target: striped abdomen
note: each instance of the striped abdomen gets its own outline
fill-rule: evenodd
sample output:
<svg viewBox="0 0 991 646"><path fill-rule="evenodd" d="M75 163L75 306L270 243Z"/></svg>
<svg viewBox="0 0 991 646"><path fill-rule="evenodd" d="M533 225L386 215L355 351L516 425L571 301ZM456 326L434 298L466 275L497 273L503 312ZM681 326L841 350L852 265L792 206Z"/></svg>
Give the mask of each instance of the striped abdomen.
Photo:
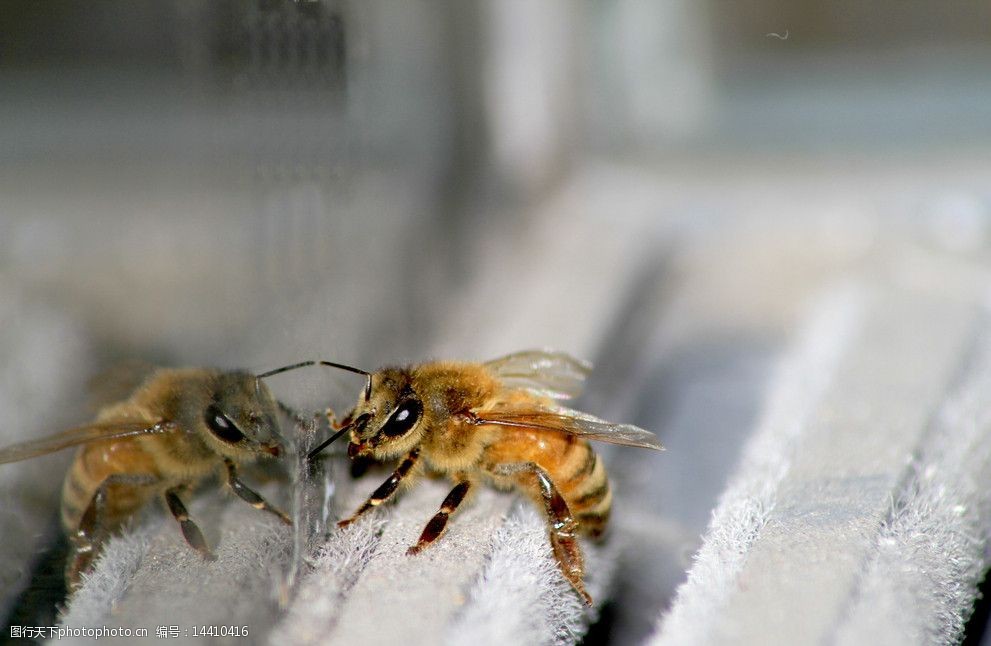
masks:
<svg viewBox="0 0 991 646"><path fill-rule="evenodd" d="M61 518L63 527L71 537L79 527L81 518L101 485L108 477L119 474L159 477L155 462L134 437L91 443L79 448L63 483ZM102 529L113 530L142 507L154 492L152 488L125 483L108 485L106 502L101 519Z"/></svg>
<svg viewBox="0 0 991 646"><path fill-rule="evenodd" d="M564 435L566 445L557 470L549 470L554 481L568 504L582 531L597 537L605 530L611 509L612 495L609 482L602 459L592 448L589 442L570 435Z"/></svg>
<svg viewBox="0 0 991 646"><path fill-rule="evenodd" d="M558 432L515 429L504 431L501 439L486 451L488 459L497 463L533 462L544 469L567 503L572 516L578 521L580 531L595 536L600 535L606 528L611 508L612 496L608 479L602 460L594 451L588 442L573 435Z"/></svg>

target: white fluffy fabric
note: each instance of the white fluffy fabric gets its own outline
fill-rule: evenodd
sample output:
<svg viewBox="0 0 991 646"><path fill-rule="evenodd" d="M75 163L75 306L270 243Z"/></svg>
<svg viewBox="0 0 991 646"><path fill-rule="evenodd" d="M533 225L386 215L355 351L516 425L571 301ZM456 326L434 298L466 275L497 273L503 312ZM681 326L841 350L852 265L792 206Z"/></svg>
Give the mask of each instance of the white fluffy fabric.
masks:
<svg viewBox="0 0 991 646"><path fill-rule="evenodd" d="M942 409L909 471L905 483L894 499L890 515L878 535L875 546L848 613L836 630L836 644L943 644L959 642L977 595L977 586L988 566L988 549L991 536L991 456L991 406L987 405L991 386L991 337L986 332L974 349L972 366Z"/></svg>
<svg viewBox="0 0 991 646"><path fill-rule="evenodd" d="M407 557L404 550L412 544L449 489L447 482L424 481L409 489L395 506L382 507L343 531L334 531L319 550L312 574L304 580L288 614L272 634L273 643L289 635L294 643L344 644L445 643L499 644L508 643L560 644L576 642L594 615L586 609L563 577L550 551L545 520L529 505L510 495L483 489L453 517L444 537L416 557ZM590 572L589 591L601 599L612 568L596 546L583 544ZM355 504L372 489L382 474L360 480L347 497Z"/></svg>
<svg viewBox="0 0 991 646"><path fill-rule="evenodd" d="M788 470L797 446L797 441L835 372L840 358L862 315L863 297L855 288L839 288L816 305L792 349L785 356L771 385L772 395L763 418L746 447L739 468L714 510L708 531L689 571L687 583L679 588L672 609L663 619L662 628L652 645L703 644L715 618L727 604L748 551L764 526L775 501L776 488Z"/></svg>
<svg viewBox="0 0 991 646"><path fill-rule="evenodd" d="M453 646L460 644L489 644L493 645L521 643L564 645L575 643L585 633L590 619L595 616L594 610L587 610L560 573L551 553L544 522L529 504L514 505L509 518L493 538L489 560L478 580L470 589L466 602L447 629L444 643ZM616 542L605 547L586 543L583 547L588 573L587 588L593 598L602 599L606 594L616 561Z"/></svg>
<svg viewBox="0 0 991 646"><path fill-rule="evenodd" d="M122 599L148 550L151 540L161 529L163 519L160 514L156 520L148 520L136 530L114 536L107 543L105 554L100 560L100 566L83 575L82 586L71 598L62 617L62 625L76 627L88 627L101 625L102 620L114 612L117 602Z"/></svg>
<svg viewBox="0 0 991 646"><path fill-rule="evenodd" d="M546 522L529 503L507 494L483 489L452 520L445 537L415 558L404 555L449 489L447 482L425 480L406 491L397 504L379 508L344 531L335 529L319 544L288 600L284 586L291 561L292 531L235 499L204 491L189 508L217 552L217 561L206 563L183 543L174 521L158 511L149 515L137 530L115 538L66 611L62 624L73 628L118 625L128 627L243 625L251 625L250 643L348 644L441 643L499 644L503 643L568 644L580 638L596 615L580 602L558 569L547 539ZM585 543L589 590L600 600L606 596L619 540L602 547ZM339 477L340 500L334 503L335 515L356 505L383 479L381 470L354 482ZM184 633L184 641L196 641Z"/></svg>
<svg viewBox="0 0 991 646"><path fill-rule="evenodd" d="M858 316L853 302L829 304L784 368L763 425L747 448L741 468L718 505L688 580L661 625L653 644L864 644L945 643L959 637L983 569L988 521L988 474L987 419L980 397L989 391L988 349L983 346L974 371L958 385L979 319L974 301L945 291L927 281L879 282L870 282ZM930 423L941 402L947 402L935 427Z"/></svg>

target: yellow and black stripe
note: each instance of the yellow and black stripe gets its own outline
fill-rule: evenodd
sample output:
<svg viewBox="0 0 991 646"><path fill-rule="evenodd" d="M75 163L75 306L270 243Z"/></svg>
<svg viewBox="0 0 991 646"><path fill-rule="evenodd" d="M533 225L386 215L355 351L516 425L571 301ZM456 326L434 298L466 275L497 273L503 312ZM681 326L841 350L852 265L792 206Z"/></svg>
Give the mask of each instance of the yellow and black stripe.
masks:
<svg viewBox="0 0 991 646"><path fill-rule="evenodd" d="M589 443L569 435L571 441L562 457L562 468L558 475L557 481L582 531L598 537L604 530L611 510L612 494L604 465L599 455L594 451Z"/></svg>

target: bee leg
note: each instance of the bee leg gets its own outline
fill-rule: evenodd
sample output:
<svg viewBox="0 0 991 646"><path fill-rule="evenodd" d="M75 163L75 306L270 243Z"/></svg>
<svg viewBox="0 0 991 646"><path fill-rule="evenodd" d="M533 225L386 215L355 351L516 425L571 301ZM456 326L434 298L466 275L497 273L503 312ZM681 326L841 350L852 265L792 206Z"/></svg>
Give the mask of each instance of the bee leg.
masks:
<svg viewBox="0 0 991 646"><path fill-rule="evenodd" d="M267 511L275 515L285 524L291 526L292 522L288 515L270 504L260 495L250 488L237 477L237 472L235 464L230 459L225 459L225 463L228 475L228 482L231 488L236 495L249 504L257 509Z"/></svg>
<svg viewBox="0 0 991 646"><path fill-rule="evenodd" d="M103 521L106 508L109 486L117 484L138 486L154 484L158 480L154 476L137 474L116 474L106 477L95 492L83 514L76 532L70 539L72 546L72 558L67 566L66 577L71 592L77 589L81 583L81 575L90 568L91 563L99 553L102 542L106 537L107 529Z"/></svg>
<svg viewBox="0 0 991 646"><path fill-rule="evenodd" d="M450 517L464 500L469 492L471 484L468 480L462 480L451 490L443 502L440 509L432 518L425 527L417 543L407 550L407 555L414 555L438 539L443 533Z"/></svg>
<svg viewBox="0 0 991 646"><path fill-rule="evenodd" d="M387 480L375 490L368 500L349 517L338 522L338 527L345 527L353 522L364 513L388 500L397 490L402 480L406 477L416 464L419 454L419 450L412 450Z"/></svg>
<svg viewBox="0 0 991 646"><path fill-rule="evenodd" d="M180 528L187 543L201 554L207 560L212 560L216 558L210 550L198 526L189 517L187 509L179 497L176 487L165 492L165 500L171 513L180 524Z"/></svg>
<svg viewBox="0 0 991 646"><path fill-rule="evenodd" d="M507 476L522 472L534 474L539 492L549 523L549 536L554 555L565 577L587 605L592 606L592 600L583 584L584 570L583 557L577 541L578 524L560 492L547 472L535 463L502 465L493 471L496 475Z"/></svg>
<svg viewBox="0 0 991 646"><path fill-rule="evenodd" d="M376 461L372 458L364 456L358 456L351 460L349 472L351 477L355 479L362 477L369 469L371 467L376 464Z"/></svg>

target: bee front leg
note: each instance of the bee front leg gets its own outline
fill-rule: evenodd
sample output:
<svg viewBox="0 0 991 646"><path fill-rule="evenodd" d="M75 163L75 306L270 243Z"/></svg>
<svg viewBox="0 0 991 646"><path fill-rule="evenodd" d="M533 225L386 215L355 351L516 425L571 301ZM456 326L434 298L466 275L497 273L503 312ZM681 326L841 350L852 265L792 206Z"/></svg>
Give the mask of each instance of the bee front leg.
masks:
<svg viewBox="0 0 991 646"><path fill-rule="evenodd" d="M237 477L236 465L230 459L225 459L225 463L228 475L228 484L236 495L249 504L257 509L269 512L277 516L286 525L292 525L292 521L289 516L269 503L259 494L250 488Z"/></svg>
<svg viewBox="0 0 991 646"><path fill-rule="evenodd" d="M491 470L495 475L510 476L523 473L533 474L536 483L520 483L527 487L531 487L535 484L543 504L549 523L549 535L554 555L565 577L587 605L592 606L592 600L584 586L584 568L583 557L577 541L578 524L571 512L569 507L546 470L534 463L525 463L500 465Z"/></svg>
<svg viewBox="0 0 991 646"><path fill-rule="evenodd" d="M439 538L443 533L450 517L464 500L469 492L471 484L468 480L462 480L452 489L443 502L440 509L432 518L425 527L417 543L407 550L407 555L414 555Z"/></svg>
<svg viewBox="0 0 991 646"><path fill-rule="evenodd" d="M180 528L187 543L199 552L207 560L212 560L216 558L210 550L199 528L189 517L187 509L179 497L178 492L180 486L164 492L166 503L171 513L180 524Z"/></svg>
<svg viewBox="0 0 991 646"><path fill-rule="evenodd" d="M413 449L387 480L375 490L371 496L349 517L338 522L338 527L345 527L353 522L364 513L388 500L397 490L401 482L410 472L416 464L420 451Z"/></svg>
<svg viewBox="0 0 991 646"><path fill-rule="evenodd" d="M95 492L81 517L77 531L70 539L72 546L72 557L67 566L66 577L70 591L77 589L81 583L81 574L88 570L92 562L99 553L101 545L106 536L106 528L103 521L106 511L109 487L113 485L144 486L156 483L158 479L154 476L142 474L113 474L104 479Z"/></svg>

